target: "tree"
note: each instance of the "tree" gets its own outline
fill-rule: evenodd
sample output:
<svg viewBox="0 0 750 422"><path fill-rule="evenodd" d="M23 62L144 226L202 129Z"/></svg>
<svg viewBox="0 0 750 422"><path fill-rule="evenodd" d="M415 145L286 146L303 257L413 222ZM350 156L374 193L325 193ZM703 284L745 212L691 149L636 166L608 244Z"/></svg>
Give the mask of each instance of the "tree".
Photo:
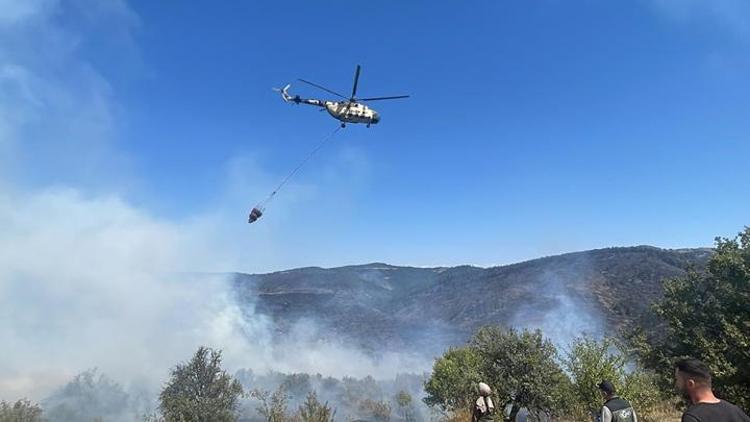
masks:
<svg viewBox="0 0 750 422"><path fill-rule="evenodd" d="M164 422L165 420L162 416L157 413L149 413L151 414L147 414L143 415L143 421L141 422Z"/></svg>
<svg viewBox="0 0 750 422"><path fill-rule="evenodd" d="M298 418L303 422L334 422L335 411L330 408L327 402L323 403L318 402L316 391L310 391L307 396L305 401L302 406L299 407L298 414Z"/></svg>
<svg viewBox="0 0 750 422"><path fill-rule="evenodd" d="M177 421L181 422L210 420L220 422L237 420L237 412L238 400L243 391L240 383L221 369L221 351L200 347L190 361L176 366L171 372L170 380L160 394L160 409L167 422Z"/></svg>
<svg viewBox="0 0 750 422"><path fill-rule="evenodd" d="M666 326L662 333L647 333L642 331L631 338L644 363L662 375L661 380L663 389L669 389L672 383L674 358L689 356L697 358L705 362L713 372L714 387L719 396L735 403L746 410L750 409L750 305L750 226L736 237L732 239L716 238L716 248L704 274L691 269L686 276L672 279L664 282L664 298L652 307L656 314L662 318Z"/></svg>
<svg viewBox="0 0 750 422"><path fill-rule="evenodd" d="M424 384L427 396L424 400L427 405L437 405L444 411L455 413L470 408L477 395L477 383L486 381L494 390L493 395L499 410L507 403L512 404L511 417L515 417L519 410L524 407L537 417L541 413L551 416L558 415L562 412L570 383L557 362L557 351L551 341L544 339L540 331L519 331L501 327L492 326L479 328L466 347L450 349L434 363L432 377Z"/></svg>
<svg viewBox="0 0 750 422"><path fill-rule="evenodd" d="M565 391L569 388L569 381L558 364L556 348L549 339L545 339L540 331L519 331L496 326L480 328L469 343L480 359L482 376L484 381L494 388L494 393L500 400L497 404L512 403L513 407L511 417L514 418L520 408L527 408L530 413L537 415L543 413L549 416L561 414Z"/></svg>
<svg viewBox="0 0 750 422"><path fill-rule="evenodd" d="M416 420L414 414L414 410L412 404L412 396L408 392L401 390L396 396L396 402L399 408L399 415L402 421L407 422L412 422Z"/></svg>
<svg viewBox="0 0 750 422"><path fill-rule="evenodd" d="M373 400L368 398L360 402L360 411L367 417L376 422L386 422L390 421L391 413L391 407L389 403L385 401L381 401Z"/></svg>
<svg viewBox="0 0 750 422"><path fill-rule="evenodd" d="M622 395L628 399L634 407L639 417L639 421L646 422L664 421L663 412L667 411L674 410L674 405L669 403L667 399L667 395L659 389L657 378L653 372L643 370L640 366L634 370L626 374L623 383Z"/></svg>
<svg viewBox="0 0 750 422"><path fill-rule="evenodd" d="M477 384L483 380L481 369L481 360L476 350L468 346L458 348L451 348L441 357L436 359L431 376L425 383L424 389L427 396L422 400L429 406L438 406L444 411L453 411L468 408L472 403L477 390Z"/></svg>
<svg viewBox="0 0 750 422"><path fill-rule="evenodd" d="M0 401L0 422L42 422L42 409L38 404L34 404L26 399L21 399L12 404L5 401Z"/></svg>
<svg viewBox="0 0 750 422"><path fill-rule="evenodd" d="M257 409L258 413L268 422L285 422L287 419L287 403L289 399L289 396L283 386L280 386L273 394L265 390L255 390L251 391L250 396L260 401L260 405Z"/></svg>
<svg viewBox="0 0 750 422"><path fill-rule="evenodd" d="M358 403L363 398L379 398L384 396L383 392L375 379L368 375L361 379L357 379L350 377L344 377L342 381L343 387L341 401L348 403Z"/></svg>
<svg viewBox="0 0 750 422"><path fill-rule="evenodd" d="M95 369L89 369L77 375L70 381L50 396L43 400L42 404L45 410L45 419L51 422L66 422L72 420L93 420L97 418L108 419L125 419L137 413L133 407L130 395L123 390L122 386L105 375L100 373Z"/></svg>
<svg viewBox="0 0 750 422"><path fill-rule="evenodd" d="M281 385L292 400L296 400L301 401L302 397L306 397L309 392L313 390L310 375L305 373L295 373L286 375Z"/></svg>
<svg viewBox="0 0 750 422"><path fill-rule="evenodd" d="M578 417L590 417L600 411L602 400L597 384L603 380L608 380L612 382L617 391L621 391L623 386L625 360L622 355L613 353L610 350L613 346L609 340L598 341L588 337L576 339L566 357L564 364L572 380L572 392L575 405L573 410Z"/></svg>
<svg viewBox="0 0 750 422"><path fill-rule="evenodd" d="M608 380L613 383L619 395L631 402L640 418L646 420L644 416L658 404L662 401L653 376L637 367L627 370L628 359L611 340L605 338L599 341L588 337L575 339L564 361L564 365L572 381L571 389L572 397L568 412L577 419L590 418L598 413L602 405L602 399L597 384L603 380Z"/></svg>

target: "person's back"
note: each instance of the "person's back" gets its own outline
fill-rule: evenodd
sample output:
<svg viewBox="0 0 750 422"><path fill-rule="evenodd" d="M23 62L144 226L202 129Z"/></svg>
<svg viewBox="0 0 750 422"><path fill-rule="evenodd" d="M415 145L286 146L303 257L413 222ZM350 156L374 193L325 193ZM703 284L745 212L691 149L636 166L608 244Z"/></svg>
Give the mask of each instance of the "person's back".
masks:
<svg viewBox="0 0 750 422"><path fill-rule="evenodd" d="M634 410L629 402L619 397L615 396L604 402L604 414L609 414L609 419L613 422L635 422L637 421ZM606 421L606 416L601 419Z"/></svg>
<svg viewBox="0 0 750 422"><path fill-rule="evenodd" d="M750 418L741 410L736 406L724 400L720 400L716 403L697 403L692 405L683 413L682 422L712 422L716 421L727 422L750 422Z"/></svg>
<svg viewBox="0 0 750 422"><path fill-rule="evenodd" d="M474 420L478 422L494 422L494 405L490 397L480 396L475 404L474 416Z"/></svg>
<svg viewBox="0 0 750 422"><path fill-rule="evenodd" d="M472 412L472 420L475 422L493 422L494 420L495 406L490 396L491 392L490 387L484 383L479 383L479 391L480 395L474 404Z"/></svg>
<svg viewBox="0 0 750 422"><path fill-rule="evenodd" d="M597 385L602 396L605 401L602 407L600 419L603 422L637 422L637 418L634 410L630 403L616 395L616 391L614 386L609 380L603 380Z"/></svg>

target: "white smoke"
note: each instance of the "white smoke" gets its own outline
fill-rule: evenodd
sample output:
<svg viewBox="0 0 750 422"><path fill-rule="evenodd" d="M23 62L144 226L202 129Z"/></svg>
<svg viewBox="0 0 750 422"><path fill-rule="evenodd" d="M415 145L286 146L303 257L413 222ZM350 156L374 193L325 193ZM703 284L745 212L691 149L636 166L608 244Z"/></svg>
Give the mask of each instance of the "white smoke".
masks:
<svg viewBox="0 0 750 422"><path fill-rule="evenodd" d="M280 339L274 338L272 323L252 311L252 303L237 304L228 277L219 275L190 275L183 272L225 266L235 254L222 238L209 236L202 227L215 225L199 218L183 224L160 220L114 197L85 197L72 189L54 189L26 195L0 194L0 220L5 223L0 235L0 344L12 345L0 363L0 398L10 399L25 396L39 397L87 368L96 367L116 380L143 381L154 387L166 379L170 367L187 359L199 345L223 349L227 368L252 368L257 371L309 372L341 377L373 375L387 377L423 366L417 358L408 358L396 353L383 355L376 361L356 348L318 340L315 324L308 321Z"/></svg>
<svg viewBox="0 0 750 422"><path fill-rule="evenodd" d="M599 337L603 334L602 317L584 301L577 298L575 291L567 287L563 280L558 275L551 273L544 273L535 289L537 296L533 304L521 304L517 309L511 325L517 328L534 330L540 329L545 337L551 340L558 350L566 350L577 337L588 336Z"/></svg>
<svg viewBox="0 0 750 422"><path fill-rule="evenodd" d="M0 194L0 220L5 224L0 236L0 307L4 315L0 322L0 343L13 345L0 364L1 393L3 398L33 394L38 389L53 386L90 367L98 366L116 378L143 378L154 382L164 376L166 370L193 348L204 343L230 344L231 332L227 327L228 292L221 280L191 280L167 274L199 267L221 257L221 249L212 247L196 238L194 228L159 221L115 198L84 198L74 190L61 189L23 195Z"/></svg>
<svg viewBox="0 0 750 422"><path fill-rule="evenodd" d="M173 365L189 359L200 344L223 350L225 366L230 372L240 368L362 376L368 373L385 377L415 366L415 361L392 353L375 360L348 345L318 342L314 325L295 330L296 335L277 339L270 321L252 310L252 303L237 304L230 282L221 271L258 271L287 266L303 257L277 238L280 223L271 216L248 232L243 219L249 198L260 198L272 179L254 160L239 156L227 163L227 180L218 190L216 204L203 212L178 219L163 217L127 196L138 182L126 152L117 146L119 109L113 87L84 55L82 46L90 36L110 42L128 57L137 56L130 33L139 20L123 1L0 0L0 147L0 344L5 346L0 364L0 401L27 397L40 401L79 373L95 367L118 383L158 389ZM290 186L284 198L274 203L274 215L281 216L294 196L310 197L311 189ZM72 17L77 25L63 25L60 16Z"/></svg>

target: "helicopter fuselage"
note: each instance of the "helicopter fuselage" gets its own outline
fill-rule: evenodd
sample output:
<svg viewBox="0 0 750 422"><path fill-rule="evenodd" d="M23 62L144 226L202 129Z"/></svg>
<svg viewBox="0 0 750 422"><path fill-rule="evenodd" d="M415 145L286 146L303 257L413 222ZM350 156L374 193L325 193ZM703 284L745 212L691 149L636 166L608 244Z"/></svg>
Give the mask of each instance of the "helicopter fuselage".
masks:
<svg viewBox="0 0 750 422"><path fill-rule="evenodd" d="M343 122L349 123L378 124L380 117L376 111L361 103L342 101L332 102L334 101L325 101L325 107L328 113L333 117Z"/></svg>

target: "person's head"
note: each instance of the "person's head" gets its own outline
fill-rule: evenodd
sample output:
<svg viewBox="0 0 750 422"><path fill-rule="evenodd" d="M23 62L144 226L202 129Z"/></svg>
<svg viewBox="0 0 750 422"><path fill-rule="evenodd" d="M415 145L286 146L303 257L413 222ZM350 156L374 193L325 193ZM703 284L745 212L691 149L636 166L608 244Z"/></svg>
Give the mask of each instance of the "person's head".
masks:
<svg viewBox="0 0 750 422"><path fill-rule="evenodd" d="M601 394L604 398L608 398L613 396L616 394L616 390L613 384L608 380L602 380L597 386L599 389Z"/></svg>
<svg viewBox="0 0 750 422"><path fill-rule="evenodd" d="M484 383L485 382L480 382L478 386L479 392L481 396L488 396L491 394L491 390L488 384Z"/></svg>
<svg viewBox="0 0 750 422"><path fill-rule="evenodd" d="M696 392L706 389L711 390L711 374L709 369L702 361L692 358L679 359L675 364L675 388L688 398L694 397Z"/></svg>

